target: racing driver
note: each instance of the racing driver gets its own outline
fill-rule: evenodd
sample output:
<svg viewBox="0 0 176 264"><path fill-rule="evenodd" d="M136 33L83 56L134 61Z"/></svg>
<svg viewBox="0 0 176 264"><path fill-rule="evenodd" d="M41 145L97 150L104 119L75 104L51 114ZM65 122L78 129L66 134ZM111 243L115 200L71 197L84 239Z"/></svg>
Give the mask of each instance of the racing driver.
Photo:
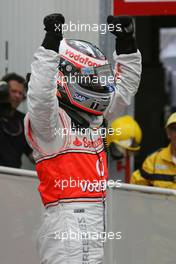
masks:
<svg viewBox="0 0 176 264"><path fill-rule="evenodd" d="M65 20L62 14L52 14L44 17L44 23L46 34L42 44L34 55L34 61L31 66L31 74L28 92L28 113L25 120L26 134L28 140L34 151L37 172L40 182L38 189L45 207L44 220L38 234L38 247L41 264L64 264L68 263L81 264L98 264L103 263L104 255L103 233L105 236L105 200L106 192L104 183L107 179L107 171L106 156L101 129L104 125L104 117L109 121L117 117L117 112L122 110L125 106L129 105L132 97L138 89L141 71L141 56L136 46L132 17L108 17L109 31L116 36L116 42L114 55L115 65L114 73L103 53L94 45L86 41L63 38L62 29Z"/></svg>

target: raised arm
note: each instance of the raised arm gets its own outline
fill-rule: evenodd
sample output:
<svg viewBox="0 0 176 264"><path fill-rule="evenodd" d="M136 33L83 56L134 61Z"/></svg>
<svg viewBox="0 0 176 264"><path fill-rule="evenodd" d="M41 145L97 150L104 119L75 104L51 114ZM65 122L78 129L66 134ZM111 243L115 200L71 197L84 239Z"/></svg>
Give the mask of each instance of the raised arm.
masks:
<svg viewBox="0 0 176 264"><path fill-rule="evenodd" d="M116 36L116 42L115 51L113 55L115 62L115 67L114 72L116 83L116 89L110 105L105 114L105 116L109 121L115 119L117 116L118 112L122 111L126 106L130 105L132 97L134 96L138 89L140 81L141 73L141 55L137 47L135 38L134 33L134 27L132 18L127 16L119 17L108 16L108 24L114 25L113 30L109 31Z"/></svg>
<svg viewBox="0 0 176 264"><path fill-rule="evenodd" d="M47 16L44 20L44 22L46 33L44 40L41 46L37 51L34 56L34 60L31 66L31 75L29 84L28 95L28 114L30 121L31 126L33 133L39 137L47 142L51 141L55 135L54 133L59 126L59 121L60 123L58 112L59 111L58 104L58 100L56 96L56 85L55 78L59 61L58 51L60 42L62 39L62 31L54 25L64 24L64 17L60 14L52 14L54 15Z"/></svg>

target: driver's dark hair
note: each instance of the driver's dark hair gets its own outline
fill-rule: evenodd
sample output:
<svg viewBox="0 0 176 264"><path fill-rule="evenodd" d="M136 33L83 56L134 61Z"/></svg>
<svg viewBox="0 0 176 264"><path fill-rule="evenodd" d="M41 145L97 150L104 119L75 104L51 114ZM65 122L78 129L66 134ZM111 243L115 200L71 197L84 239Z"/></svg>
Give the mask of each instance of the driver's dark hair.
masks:
<svg viewBox="0 0 176 264"><path fill-rule="evenodd" d="M19 83L23 84L25 87L25 79L21 76L13 72L11 73L9 73L3 76L1 80L4 81L8 82L7 83L12 80L17 81Z"/></svg>

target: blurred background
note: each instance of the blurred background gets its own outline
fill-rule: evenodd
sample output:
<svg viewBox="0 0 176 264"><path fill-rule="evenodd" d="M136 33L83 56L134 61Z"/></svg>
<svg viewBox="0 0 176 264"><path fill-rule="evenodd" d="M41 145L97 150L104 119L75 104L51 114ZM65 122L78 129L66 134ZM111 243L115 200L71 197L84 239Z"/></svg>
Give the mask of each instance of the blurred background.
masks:
<svg viewBox="0 0 176 264"><path fill-rule="evenodd" d="M16 0L1 0L0 5L0 62L0 76L13 71L24 76L30 71L30 66L35 50L41 43L44 34L42 22L44 16L53 12L59 12L64 14L67 23L71 22L77 24L85 23L86 24L105 24L107 15L111 14L120 15L133 15L135 19L137 42L143 58L143 70L140 88L134 103L130 108L126 110L126 113L133 115L143 130L143 137L140 154L136 159L136 168L140 165L144 159L148 154L165 145L166 141L163 129L165 118L176 109L176 76L175 72L176 42L176 6L175 2L140 1L100 0L76 0L72 1L68 0L40 0L36 1ZM75 31L73 32L65 32L65 38L72 38L83 39L93 43L100 47L112 63L112 53L114 49L114 40L110 33L95 32ZM20 110L26 113L26 101L20 105ZM25 163L24 167L29 168L31 164Z"/></svg>
<svg viewBox="0 0 176 264"><path fill-rule="evenodd" d="M129 14L135 16L137 42L143 58L143 72L139 91L135 99L135 103L125 112L133 115L143 130L143 137L141 151L136 160L136 166L138 167L147 155L166 143L165 135L163 130L164 122L167 116L176 109L176 76L175 72L176 40L176 18L174 15L176 12L176 4L174 1L170 2L151 1L147 2L140 1L100 0L76 0L72 1L68 0L40 0L36 1L16 0L1 0L0 7L0 30L1 34L0 41L0 76L13 71L24 76L30 71L30 66L35 50L41 43L44 34L42 22L44 16L50 13L55 12L63 13L66 19L66 23L71 22L77 24L85 23L94 24L106 23L107 15L112 14ZM73 32L65 32L65 37L70 38L83 39L92 42L101 48L112 62L112 53L114 49L114 40L110 33L75 31ZM26 113L26 101L19 108ZM30 165L22 165L25 167Z"/></svg>
<svg viewBox="0 0 176 264"><path fill-rule="evenodd" d="M24 77L29 72L34 53L42 41L45 33L43 29L43 18L50 13L64 13L67 25L70 21L75 24L105 24L108 14L121 15L132 15L135 20L135 28L138 47L142 54L143 66L142 76L139 90L132 105L122 113L117 113L117 117L127 114L133 116L140 126L143 133L141 149L135 159L130 160L131 170L140 166L147 155L168 144L163 127L166 120L171 113L176 111L176 1L143 0L34 0L0 0L0 78L9 72L14 72ZM125 186L116 192L112 190L109 200L110 208L108 223L113 231L121 230L125 238L109 246L106 258L110 256L115 262L118 258L118 263L144 264L152 263L171 264L175 263L175 199L171 195L176 195L175 191L165 192L142 189L139 191ZM36 190L38 182L35 172L21 171L13 169L8 170L2 169L1 174L0 206L2 215L0 224L1 238L0 262L4 264L17 263L38 263L35 248L35 238L40 221L40 200ZM87 40L98 46L107 56L109 60L113 65L112 54L114 50L115 41L112 34L94 31L88 32L78 31L67 32L63 35L67 38L73 38ZM118 178L122 178L117 170L117 160L110 160L111 176L117 174ZM34 169L34 165L24 156L22 168L29 169ZM27 109L26 101L23 101L19 107L20 111L26 113ZM120 169L123 176L125 172L122 163ZM107 259L107 263L117 263Z"/></svg>

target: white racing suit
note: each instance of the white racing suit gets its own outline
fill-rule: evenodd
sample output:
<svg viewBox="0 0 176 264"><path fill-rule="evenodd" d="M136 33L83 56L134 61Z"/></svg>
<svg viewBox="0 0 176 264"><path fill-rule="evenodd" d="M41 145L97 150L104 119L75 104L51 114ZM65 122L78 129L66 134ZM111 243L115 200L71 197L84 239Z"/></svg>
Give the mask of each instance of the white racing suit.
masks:
<svg viewBox="0 0 176 264"><path fill-rule="evenodd" d="M40 47L36 53L32 65L28 94L28 113L25 120L26 135L28 140L34 151L34 156L36 163L36 168L40 182L39 191L45 208L44 219L43 223L38 235L38 247L41 264L64 264L68 263L81 264L103 264L103 243L105 239L104 204L106 193L107 167L103 141L101 135L101 128L94 130L102 124L102 116L92 118L87 115L90 123L90 128L82 133L78 130L73 130L73 124L71 119L67 113L59 106L56 94L56 83L55 79L59 58L56 52ZM129 105L132 97L136 92L139 84L141 71L141 57L139 51L136 53L118 56L114 52L114 58L121 66L120 82L118 83L110 105L105 114L105 116L109 121L116 117L118 111L122 110L127 105Z"/></svg>

